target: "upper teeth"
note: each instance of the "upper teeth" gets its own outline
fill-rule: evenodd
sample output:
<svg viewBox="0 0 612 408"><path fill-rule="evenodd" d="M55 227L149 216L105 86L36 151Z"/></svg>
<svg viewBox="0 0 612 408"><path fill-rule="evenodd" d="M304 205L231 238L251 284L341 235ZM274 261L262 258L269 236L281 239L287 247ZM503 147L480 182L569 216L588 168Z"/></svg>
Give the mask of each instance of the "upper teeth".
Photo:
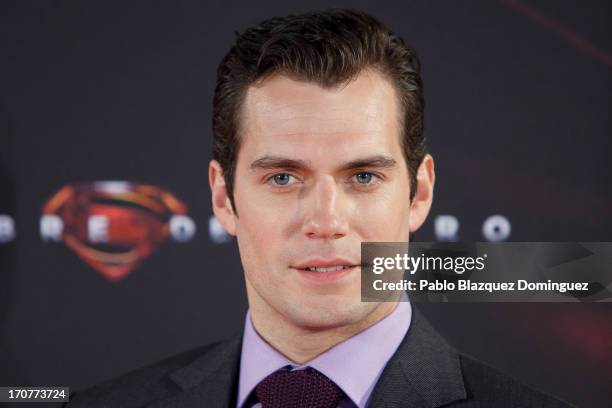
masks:
<svg viewBox="0 0 612 408"><path fill-rule="evenodd" d="M324 267L306 267L305 269L309 271L320 272L332 272L340 270L349 268L349 266L341 265L336 265L338 266Z"/></svg>

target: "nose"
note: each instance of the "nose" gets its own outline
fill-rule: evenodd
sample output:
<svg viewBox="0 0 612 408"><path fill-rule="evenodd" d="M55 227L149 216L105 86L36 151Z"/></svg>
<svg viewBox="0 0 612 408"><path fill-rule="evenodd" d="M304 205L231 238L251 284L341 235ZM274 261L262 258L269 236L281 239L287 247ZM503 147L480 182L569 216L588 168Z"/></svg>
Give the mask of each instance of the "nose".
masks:
<svg viewBox="0 0 612 408"><path fill-rule="evenodd" d="M346 236L348 229L348 222L346 216L348 203L346 201L342 191L334 179L330 177L329 179L317 180L304 198L304 216L302 228L303 233L309 238L314 239L337 239Z"/></svg>

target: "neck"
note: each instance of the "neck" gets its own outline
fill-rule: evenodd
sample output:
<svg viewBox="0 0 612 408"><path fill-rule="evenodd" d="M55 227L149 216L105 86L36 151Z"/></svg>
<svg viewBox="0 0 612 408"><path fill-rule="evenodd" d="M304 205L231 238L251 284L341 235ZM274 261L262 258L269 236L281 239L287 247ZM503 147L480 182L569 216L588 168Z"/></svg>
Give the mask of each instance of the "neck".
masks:
<svg viewBox="0 0 612 408"><path fill-rule="evenodd" d="M386 317L396 308L398 302L381 302L363 318L354 323L330 328L314 328L299 326L290 321L286 317L262 302L252 301L251 296L249 296L251 318L254 328L263 339L275 349L296 364L305 364L340 343L352 337Z"/></svg>

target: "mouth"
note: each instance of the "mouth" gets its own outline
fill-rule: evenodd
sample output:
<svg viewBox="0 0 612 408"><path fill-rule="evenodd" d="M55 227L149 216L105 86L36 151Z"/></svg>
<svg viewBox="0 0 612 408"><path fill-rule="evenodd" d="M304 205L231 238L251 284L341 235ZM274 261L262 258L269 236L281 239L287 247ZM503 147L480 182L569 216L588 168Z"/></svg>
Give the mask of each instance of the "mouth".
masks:
<svg viewBox="0 0 612 408"><path fill-rule="evenodd" d="M330 283L337 282L350 275L362 265L343 260L309 260L291 267L295 270L305 279L310 282L319 283Z"/></svg>
<svg viewBox="0 0 612 408"><path fill-rule="evenodd" d="M337 266L325 267L312 267L300 268L301 270L310 272L325 273L329 273L347 269L349 269L354 266L348 265L335 265Z"/></svg>

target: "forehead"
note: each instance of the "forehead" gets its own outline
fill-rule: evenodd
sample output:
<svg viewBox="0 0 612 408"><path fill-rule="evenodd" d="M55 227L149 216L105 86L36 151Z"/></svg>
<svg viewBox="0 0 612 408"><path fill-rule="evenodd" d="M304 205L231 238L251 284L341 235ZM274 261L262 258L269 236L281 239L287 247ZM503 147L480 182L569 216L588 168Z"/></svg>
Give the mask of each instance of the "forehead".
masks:
<svg viewBox="0 0 612 408"><path fill-rule="evenodd" d="M324 152L331 148L335 154L350 148L397 147L400 143L400 117L395 89L384 75L374 70L364 70L352 81L333 88L324 88L314 83L295 80L283 75L274 75L249 88L242 108L239 133L242 140L242 150L246 145L257 150L273 143L281 150L284 142L290 143L294 148L316 145Z"/></svg>

